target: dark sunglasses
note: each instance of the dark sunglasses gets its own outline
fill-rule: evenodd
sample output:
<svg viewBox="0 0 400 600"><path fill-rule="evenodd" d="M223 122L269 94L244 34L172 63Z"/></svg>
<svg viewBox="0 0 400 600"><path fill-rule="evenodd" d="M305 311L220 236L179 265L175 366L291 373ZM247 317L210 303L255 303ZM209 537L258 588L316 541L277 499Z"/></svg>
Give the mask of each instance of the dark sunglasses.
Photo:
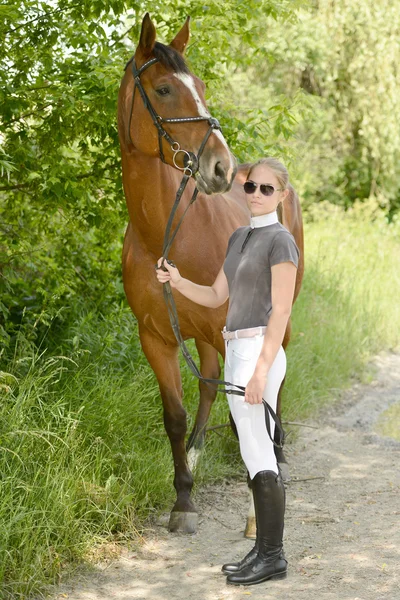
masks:
<svg viewBox="0 0 400 600"><path fill-rule="evenodd" d="M258 184L249 180L244 183L243 187L246 194L253 194L259 186L262 194L267 197L272 195L276 191L282 191L282 188L274 188L274 186L270 184Z"/></svg>

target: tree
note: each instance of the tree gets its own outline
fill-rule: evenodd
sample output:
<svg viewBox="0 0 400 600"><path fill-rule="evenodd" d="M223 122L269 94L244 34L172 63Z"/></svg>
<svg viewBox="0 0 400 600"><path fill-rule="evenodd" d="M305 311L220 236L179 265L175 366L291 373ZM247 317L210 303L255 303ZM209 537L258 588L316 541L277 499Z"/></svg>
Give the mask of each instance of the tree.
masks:
<svg viewBox="0 0 400 600"><path fill-rule="evenodd" d="M67 305L72 306L81 297L96 302L121 298L119 255L126 217L122 191L116 123L116 99L124 64L131 55L137 40L143 15L152 3L117 0L58 0L50 4L39 0L18 0L0 6L0 36L3 41L0 50L1 138L0 166L3 176L0 188L0 255L2 291L0 326L5 340L13 322L19 323L23 310L27 311L25 318L33 322ZM245 144L242 133L247 121L235 116L234 101L224 102L224 85L229 69L248 62L248 48L256 48L258 41L254 33L269 14L274 18L288 18L295 3L284 0L229 0L223 4L215 0L203 5L193 0L185 4L171 0L152 12L161 40L168 43L189 13L192 18L192 41L187 54L194 69L210 86L209 96L214 112L227 125L226 132L233 147L244 158L250 146L252 129L257 134L258 123L249 117L250 137ZM227 106L232 109L230 117L225 119Z"/></svg>
<svg viewBox="0 0 400 600"><path fill-rule="evenodd" d="M297 11L297 21L270 23L273 33L254 54L253 83L271 97L283 94L287 99L294 98L303 90L303 113L298 115L299 124L290 142L295 158L293 166L305 207L316 200L328 200L347 208L357 200L373 198L391 219L400 207L400 133L398 125L400 117L400 77L398 67L400 60L400 14L396 5L388 0L377 2L370 0L321 0ZM304 102L308 103L309 109L304 110Z"/></svg>

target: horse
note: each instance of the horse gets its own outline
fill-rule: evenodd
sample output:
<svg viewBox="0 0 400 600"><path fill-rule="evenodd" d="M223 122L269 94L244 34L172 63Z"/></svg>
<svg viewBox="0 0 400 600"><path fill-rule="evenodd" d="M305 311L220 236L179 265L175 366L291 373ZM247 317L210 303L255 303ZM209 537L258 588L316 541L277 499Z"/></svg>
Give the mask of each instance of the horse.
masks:
<svg viewBox="0 0 400 600"><path fill-rule="evenodd" d="M137 320L141 347L157 379L163 406L164 426L170 441L174 465L174 485L177 498L170 514L169 530L190 533L197 531L198 514L191 497L195 461L204 443L207 422L216 394L216 388L199 381L200 400L193 428L185 445L187 429L186 413L182 403L183 390L178 359L179 348L169 320L162 289L155 276L155 263L162 254L164 232L183 172L187 173L200 148L202 152L197 171L188 181L173 221L180 220L189 203L196 185L199 191L196 201L191 205L168 256L178 265L182 275L203 285L211 285L223 263L229 237L236 228L249 223L249 214L242 185L250 165L238 166L216 122L207 110L204 94L205 84L190 71L183 57L189 38L189 17L168 46L156 41L156 31L148 12L143 19L139 42L134 55L125 70L118 95L118 129L121 151L123 182L129 217L123 245L122 262L124 290L129 304ZM217 309L202 307L177 294L175 298L183 339L194 338L203 378L220 378L219 354L224 357L224 342L221 334L227 311L227 304ZM302 230L300 206L296 195L291 193L282 211L281 220L293 234L302 253ZM300 288L302 273L302 261L297 274L296 296ZM290 335L290 325L283 341L287 345Z"/></svg>

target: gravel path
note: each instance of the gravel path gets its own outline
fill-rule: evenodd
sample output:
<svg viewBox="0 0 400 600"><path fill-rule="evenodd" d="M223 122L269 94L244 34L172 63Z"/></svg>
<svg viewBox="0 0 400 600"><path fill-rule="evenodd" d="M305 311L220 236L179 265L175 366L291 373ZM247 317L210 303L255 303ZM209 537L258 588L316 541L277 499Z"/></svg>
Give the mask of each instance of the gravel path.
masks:
<svg viewBox="0 0 400 600"><path fill-rule="evenodd" d="M241 558L251 546L251 541L243 539L243 528L247 510L248 493L245 485L232 482L197 491L196 500L200 513L199 532L192 536L169 534L161 522L148 531L145 541L137 552L126 550L118 560L97 566L95 570L58 588L53 598L80 600L236 600L248 598L274 600L400 600L400 473L399 469L400 443L380 438L373 430L380 413L393 403L400 402L400 355L386 354L376 358L377 374L370 386L354 386L339 405L310 422L316 429L302 428L298 440L287 448L292 480L287 487L287 504L285 538L285 549L289 564L289 574L286 580L245 587L227 586L220 569L222 562Z"/></svg>

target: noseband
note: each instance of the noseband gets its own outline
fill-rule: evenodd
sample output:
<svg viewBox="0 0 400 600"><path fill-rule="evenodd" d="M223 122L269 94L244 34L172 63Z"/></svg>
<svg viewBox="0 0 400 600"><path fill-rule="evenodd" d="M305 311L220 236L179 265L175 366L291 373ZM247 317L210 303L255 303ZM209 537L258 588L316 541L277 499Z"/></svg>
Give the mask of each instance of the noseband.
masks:
<svg viewBox="0 0 400 600"><path fill-rule="evenodd" d="M181 198L189 180L199 170L199 162L205 146L212 132L221 130L218 120L212 117L202 117L164 118L157 114L140 80L141 74L148 68L160 60L153 57L138 69L133 58L132 60L132 71L135 85L133 93L129 119L129 139L133 144L130 133L135 91L137 88L157 130L159 143L159 155L162 162L166 163L162 147L163 138L169 143L173 154L173 162L176 168L183 171L183 177L177 192L176 197L165 231L162 256L167 261L174 266L168 259L169 250L188 210L196 199L199 191L196 185L189 203L171 235L172 223ZM163 285L163 292L168 311L171 324L173 331L182 353L192 373L201 381L211 386L218 391L227 394L245 396L245 387L221 380L204 378L193 359L185 343L180 330L178 315L170 284L166 281ZM181 149L180 144L171 137L163 127L162 123L191 123L205 121L209 123L209 127L198 151L197 155L192 152ZM269 404L263 399L266 429L273 445L282 448L284 441L284 433L279 419ZM275 423L279 436L279 443L272 438L269 414ZM179 153L184 153L183 167L178 166L176 158ZM163 263L161 268L166 269Z"/></svg>
<svg viewBox="0 0 400 600"><path fill-rule="evenodd" d="M159 148L159 155L162 162L166 163L163 151L162 144L163 137L169 143L173 154L173 162L175 167L190 176L194 175L198 170L200 157L209 138L213 130L221 130L220 124L216 118L197 116L199 117L164 118L157 114L143 86L140 78L143 72L155 63L159 62L159 58L153 58L143 64L138 70L134 59L132 59L132 72L135 84L132 99L129 122L129 138L132 143L130 132L133 108L135 90L138 89L142 98L144 105L147 109L158 132ZM164 128L162 123L194 123L203 121L208 122L209 128L201 144L197 155L191 152L181 149L180 144L172 138ZM176 158L179 153L184 153L183 163L184 167L180 167L177 163Z"/></svg>

